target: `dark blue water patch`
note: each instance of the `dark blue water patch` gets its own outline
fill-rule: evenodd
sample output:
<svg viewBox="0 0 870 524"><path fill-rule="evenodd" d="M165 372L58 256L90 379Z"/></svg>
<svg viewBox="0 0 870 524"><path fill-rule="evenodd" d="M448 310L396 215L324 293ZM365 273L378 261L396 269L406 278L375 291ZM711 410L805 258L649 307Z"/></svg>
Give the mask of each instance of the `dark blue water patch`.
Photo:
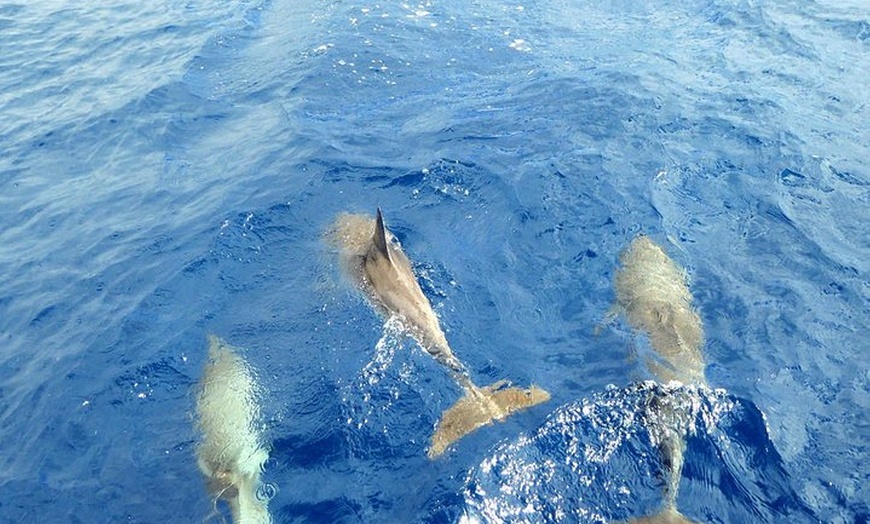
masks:
<svg viewBox="0 0 870 524"><path fill-rule="evenodd" d="M839 169L834 166L830 166L831 172L840 180L850 185L861 187L865 187L870 185L870 179L867 178L867 175L862 176L843 170Z"/></svg>
<svg viewBox="0 0 870 524"><path fill-rule="evenodd" d="M786 464L770 442L763 415L754 404L745 400L739 400L740 411L738 416L729 416L723 430L732 444L728 446L714 445L715 441L699 436L689 437L686 441L686 456L693 459L685 461L684 476L697 481L684 491L686 500L703 500L703 496L695 491L700 487L714 486L728 497L733 506L729 506L734 513L715 514L713 507L705 508L707 514L719 520L730 522L745 518L768 522L786 520L790 522L817 522L818 518L796 492ZM735 508L747 510L750 515L740 515ZM710 475L718 469L719 474Z"/></svg>
<svg viewBox="0 0 870 524"><path fill-rule="evenodd" d="M209 271L217 266L217 261L215 258L205 257L201 257L188 263L182 271L186 275L192 277L202 277Z"/></svg>
<svg viewBox="0 0 870 524"><path fill-rule="evenodd" d="M272 442L272 455L274 459L282 463L282 469L298 468L303 470L333 467L349 455L345 432L336 427L334 423L338 418L330 419L330 427L302 435L290 435Z"/></svg>
<svg viewBox="0 0 870 524"><path fill-rule="evenodd" d="M25 161L36 167L30 174L41 177L51 173L54 180L80 177L93 178L106 177L105 182L118 180L125 172L108 172L98 164L96 170L91 164L94 159L107 159L116 164L134 162L133 157L144 154L156 144L163 144L167 151L173 151L185 144L194 125L201 132L225 115L218 103L209 103L191 95L186 85L176 83L158 88L139 99L131 101L119 109L106 114L92 115L74 124L68 124L52 130L32 140L31 147L11 152L21 161ZM185 121L194 123L182 128ZM124 149L123 154L119 154L119 148ZM181 124L176 123L180 118Z"/></svg>
<svg viewBox="0 0 870 524"><path fill-rule="evenodd" d="M136 103L135 111L120 111L119 114L142 114L151 116L158 129L167 129L167 135L164 141L166 146L200 135L195 130L213 128L226 121L232 106L224 100L217 101L197 95L190 84L183 82L174 82L152 90Z"/></svg>
<svg viewBox="0 0 870 524"><path fill-rule="evenodd" d="M59 314L57 305L51 305L41 310L30 322L30 327L35 327L41 324L47 323L57 319L57 315Z"/></svg>
<svg viewBox="0 0 870 524"><path fill-rule="evenodd" d="M870 37L870 19L858 20L853 18L841 17L836 14L823 12L816 15L822 22L825 26L829 27L842 36L846 41L859 42L865 43Z"/></svg>
<svg viewBox="0 0 870 524"><path fill-rule="evenodd" d="M227 22L219 26L217 31L212 31L213 36L199 49L196 55L187 65L184 81L190 85L193 92L205 98L210 97L218 86L220 71L224 71L237 62L254 40L256 32L261 28L262 14L271 2L267 0L245 4L242 9L235 9L230 12Z"/></svg>
<svg viewBox="0 0 870 524"><path fill-rule="evenodd" d="M327 474L339 477L347 473L347 459L351 454L346 426L340 423L344 418L338 408L340 402L328 403L325 408L323 401L328 398L337 400L336 391L322 380L312 381L307 387L290 391L291 395L289 408L293 422L287 426L284 435L270 443L270 461L267 465L267 477L281 481L276 482L280 493L278 503L284 498L280 490L289 490L290 499L294 499L292 486L297 482L288 479L303 479L312 476Z"/></svg>
<svg viewBox="0 0 870 524"><path fill-rule="evenodd" d="M102 372L89 369L90 364L83 364L72 368L49 387L36 389L27 405L32 409L43 410L40 406L46 403L61 407L57 413L46 413L41 417L40 430L36 433L23 435L19 447L21 452L10 465L13 470L27 469L29 473L5 484L7 490L27 489L29 479L37 480L42 487L35 492L53 494L52 501L39 505L40 518L63 520L67 518L109 522L137 506L136 495L130 496L132 486L125 486L128 497L118 498L106 496L114 483L112 467L124 453L122 444L128 431L153 436L153 430L162 424L155 419L143 425L138 410L127 411L132 416L123 423L104 395L93 395L83 390L81 382L91 380L91 387L96 387L105 380ZM129 476L130 481L139 485L159 483L172 478L170 473L165 469L160 478L154 477ZM19 498L19 514L26 516L30 510L36 510L33 498ZM154 443L147 440L135 448L137 457L153 456L150 448ZM27 451L33 445L40 449L40 460L29 465L31 454ZM108 516L96 517L97 513L107 507L113 508ZM177 446L173 451L186 455L190 450ZM149 370L149 374L163 375L157 367ZM139 515L142 522L153 521L152 517ZM55 368L59 370L66 366L62 363ZM166 413L165 404L158 410ZM105 436L114 436L107 441Z"/></svg>
<svg viewBox="0 0 870 524"><path fill-rule="evenodd" d="M177 364L171 360L166 359L141 366L124 374L115 380L116 390L114 403L133 402L146 399L150 402L156 402L174 399L183 399L187 397L194 382L192 378L177 368Z"/></svg>
<svg viewBox="0 0 870 524"><path fill-rule="evenodd" d="M435 265L422 263L413 265L414 274L418 275L418 281L424 293L430 301L435 303L448 297L448 291L441 287L442 283L456 282L449 269L441 265Z"/></svg>
<svg viewBox="0 0 870 524"><path fill-rule="evenodd" d="M20 13L26 7L24 4L8 3L0 7L0 15L5 16L14 16Z"/></svg>
<svg viewBox="0 0 870 524"><path fill-rule="evenodd" d="M292 515L296 518L308 522L333 522L341 524L360 524L368 521L364 518L365 506L347 497L337 497L337 498L310 503L303 502L281 505L276 508L278 514Z"/></svg>
<svg viewBox="0 0 870 524"><path fill-rule="evenodd" d="M383 166L375 166L355 165L348 162L325 162L320 160L316 160L307 168L320 172L324 183L332 183L341 182L349 180L364 180L369 184L389 186L391 181L405 174L394 168Z"/></svg>
<svg viewBox="0 0 870 524"><path fill-rule="evenodd" d="M620 93L620 102L616 103L614 91L606 86L614 82L624 85L636 84L638 79L623 75L603 73L580 79L555 76L534 77L516 84L496 84L495 88L476 97L459 103L481 105L468 107L464 112L456 112L449 128L441 132L441 141L485 139L498 140L488 147L496 148L502 152L520 156L550 154L563 151L562 146L572 142L577 143L620 137L623 130L622 122L629 121L650 105L641 98L626 97L626 92ZM482 118L481 107L497 107L499 111L487 113L487 118ZM551 151L536 151L529 146L535 144L547 144ZM578 117L567 121L557 115L567 113ZM559 93L554 99L553 93Z"/></svg>
<svg viewBox="0 0 870 524"><path fill-rule="evenodd" d="M363 390L356 393L362 398L351 398L347 400L349 407L345 417L353 419L353 423L349 423L346 429L351 461L364 469L376 465L377 469L390 470L398 474L402 464L408 462L424 463L425 455L437 415L425 398L435 393L449 396L449 391L432 391L441 381L428 385L431 390L416 389L395 376L388 376L368 391ZM387 484L377 488L393 490L394 486ZM436 372L438 366L426 366ZM409 413L417 416L406 417Z"/></svg>
<svg viewBox="0 0 870 524"><path fill-rule="evenodd" d="M390 185L411 186L418 192L420 187L428 186L432 190L447 196L457 192L467 194L486 184L487 178L493 178L493 174L469 161L445 158L437 161L421 170L408 173L400 177L394 178Z"/></svg>
<svg viewBox="0 0 870 524"><path fill-rule="evenodd" d="M203 278L235 293L248 293L302 284L306 280L305 276L293 268L298 264L316 263L318 259L317 250L322 249L320 242L325 229L323 225L312 223L312 217L303 210L283 203L266 209L244 212L225 219L216 229L208 257L201 257L187 267L186 274L193 279Z"/></svg>
<svg viewBox="0 0 870 524"><path fill-rule="evenodd" d="M417 187L421 185L425 175L423 171L415 171L394 178L391 184L395 185L411 187Z"/></svg>
<svg viewBox="0 0 870 524"><path fill-rule="evenodd" d="M62 489L48 487L42 481L24 481L16 480L4 484L4 489L8 493L16 493L20 494L12 501L6 501L0 502L0 509L9 522L20 522L37 521L45 518L53 512L49 510L54 506L60 506L65 509L55 512L57 517L66 519L70 522L83 523L88 521L74 515L78 505L78 494Z"/></svg>
<svg viewBox="0 0 870 524"><path fill-rule="evenodd" d="M444 483L443 485L439 485L431 494L424 507L413 521L422 524L444 524L460 522L464 514L462 496L456 492L455 487L450 483Z"/></svg>
<svg viewBox="0 0 870 524"><path fill-rule="evenodd" d="M293 485L303 482L313 482L320 486L318 496L304 498L308 502L300 502L294 493L285 494L280 485L277 499L273 500L276 508L316 516L326 513L341 521L366 522L417 521L419 515L427 513L420 509L435 479L426 458L424 444L432 425L408 415L419 410L419 398L391 371L375 385L361 388L342 388L343 400L337 406L345 404L340 413L322 407L323 393L331 397L326 382L314 389L308 388L298 400L305 400L305 405L294 409L292 426L300 429L292 437L276 440L273 452L276 459L275 469L266 474L292 480ZM400 466L408 459L419 465L411 472ZM402 489L406 496L396 497L397 489ZM409 492L406 487L411 483L417 488Z"/></svg>
<svg viewBox="0 0 870 524"><path fill-rule="evenodd" d="M586 259L592 259L597 258L598 254L591 249L587 249L584 251L582 251L575 255L572 260L579 263Z"/></svg>
<svg viewBox="0 0 870 524"><path fill-rule="evenodd" d="M779 175L781 181L784 185L792 187L800 187L805 185L807 181L806 177L800 173L789 169L784 169Z"/></svg>

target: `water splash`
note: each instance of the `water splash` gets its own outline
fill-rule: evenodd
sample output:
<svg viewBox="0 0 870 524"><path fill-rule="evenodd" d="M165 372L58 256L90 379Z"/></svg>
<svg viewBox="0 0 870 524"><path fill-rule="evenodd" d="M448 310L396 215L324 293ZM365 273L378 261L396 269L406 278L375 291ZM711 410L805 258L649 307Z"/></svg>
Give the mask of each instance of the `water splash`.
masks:
<svg viewBox="0 0 870 524"><path fill-rule="evenodd" d="M384 377L394 358L397 349L402 346L402 340L406 335L406 329L401 318L397 315L393 315L388 318L383 327L383 333L375 347L375 354L370 362L363 367L360 373L360 379L369 386L372 387L379 383Z"/></svg>
<svg viewBox="0 0 870 524"><path fill-rule="evenodd" d="M346 391L343 397L350 407L350 415L347 422L359 429L374 423L377 414L388 412L399 398L401 384L407 384L411 376L404 367L400 367L393 380L381 385L382 381L391 377L391 371L397 351L404 347L408 337L407 330L401 318L393 314L384 323L382 336L375 345L375 352L371 359L360 371L356 378L345 386Z"/></svg>
<svg viewBox="0 0 870 524"><path fill-rule="evenodd" d="M632 514L635 508L660 504L661 462L656 449L668 431L689 435L710 435L716 432L719 421L735 407L723 390L712 390L703 386L686 386L676 383L664 385L645 381L625 388L609 387L605 392L561 407L534 433L503 444L468 475L464 494L469 510L468 521L495 522L560 522L566 519L582 522L605 522Z"/></svg>

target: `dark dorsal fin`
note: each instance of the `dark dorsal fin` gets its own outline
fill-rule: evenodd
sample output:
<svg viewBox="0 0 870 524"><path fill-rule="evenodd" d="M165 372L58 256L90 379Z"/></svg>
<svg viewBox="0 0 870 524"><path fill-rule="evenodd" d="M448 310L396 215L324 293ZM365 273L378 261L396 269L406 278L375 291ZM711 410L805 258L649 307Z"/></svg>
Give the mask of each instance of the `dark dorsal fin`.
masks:
<svg viewBox="0 0 870 524"><path fill-rule="evenodd" d="M386 231L385 228L382 215L380 208L378 208L377 212L375 229L373 237L373 241L375 246L381 254L390 260L390 256L387 243Z"/></svg>

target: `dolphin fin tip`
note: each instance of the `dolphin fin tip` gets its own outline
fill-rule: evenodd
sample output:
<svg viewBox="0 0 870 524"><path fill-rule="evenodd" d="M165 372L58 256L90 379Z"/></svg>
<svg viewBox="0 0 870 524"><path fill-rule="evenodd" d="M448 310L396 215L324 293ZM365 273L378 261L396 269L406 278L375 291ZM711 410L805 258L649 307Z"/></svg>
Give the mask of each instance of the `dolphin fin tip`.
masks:
<svg viewBox="0 0 870 524"><path fill-rule="evenodd" d="M373 237L373 242L378 251L389 260L390 256L387 241L386 231L381 210L378 206L376 216L376 222Z"/></svg>

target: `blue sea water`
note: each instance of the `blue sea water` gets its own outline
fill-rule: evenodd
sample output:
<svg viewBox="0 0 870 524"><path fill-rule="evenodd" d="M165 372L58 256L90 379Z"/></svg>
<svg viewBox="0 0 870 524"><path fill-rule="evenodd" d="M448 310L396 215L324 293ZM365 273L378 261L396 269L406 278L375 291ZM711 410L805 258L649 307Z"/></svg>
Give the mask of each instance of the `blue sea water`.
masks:
<svg viewBox="0 0 870 524"><path fill-rule="evenodd" d="M107 2L0 4L0 514L0 522L204 522L213 509L195 460L194 389L203 369L209 332L242 349L261 386L264 440L270 447L263 492L276 522L607 522L650 513L661 503L662 464L637 412L651 384L635 354L643 343L621 322L606 324L618 254L637 233L650 234L686 269L705 327L708 388L686 388L692 421L677 506L701 522L867 522L870 518L868 318L870 239L870 7L862 0L693 0L373 3L292 0ZM409 340L395 335L343 278L323 234L339 211L372 213L379 205L412 261L456 351L480 385L503 379L546 387L552 400L464 438L445 457L431 462L424 452L436 420L462 394L445 371Z"/></svg>

